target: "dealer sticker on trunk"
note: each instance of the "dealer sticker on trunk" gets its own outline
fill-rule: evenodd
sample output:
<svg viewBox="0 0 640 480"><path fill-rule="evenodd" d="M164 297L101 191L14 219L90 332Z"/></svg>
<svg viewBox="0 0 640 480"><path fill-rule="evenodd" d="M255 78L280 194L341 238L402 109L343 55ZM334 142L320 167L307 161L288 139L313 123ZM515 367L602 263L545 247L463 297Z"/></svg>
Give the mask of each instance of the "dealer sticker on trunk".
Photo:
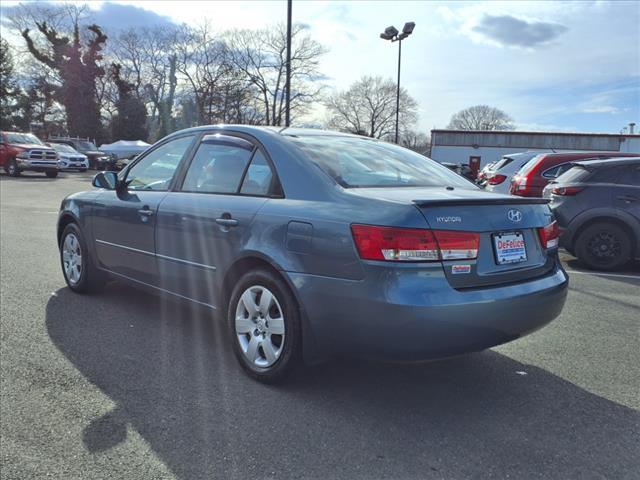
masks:
<svg viewBox="0 0 640 480"><path fill-rule="evenodd" d="M467 274L471 272L471 265L467 264L463 265L452 265L451 273L454 274Z"/></svg>
<svg viewBox="0 0 640 480"><path fill-rule="evenodd" d="M527 261L525 241L522 232L512 232L510 233L502 233L494 235L494 242L497 261L498 264L505 264L522 262Z"/></svg>

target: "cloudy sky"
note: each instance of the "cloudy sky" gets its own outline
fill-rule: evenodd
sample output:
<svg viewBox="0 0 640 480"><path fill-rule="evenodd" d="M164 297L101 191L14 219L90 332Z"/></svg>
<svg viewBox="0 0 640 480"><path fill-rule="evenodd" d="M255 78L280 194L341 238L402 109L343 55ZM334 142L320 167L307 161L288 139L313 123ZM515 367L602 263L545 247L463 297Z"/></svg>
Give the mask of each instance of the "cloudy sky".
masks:
<svg viewBox="0 0 640 480"><path fill-rule="evenodd" d="M391 24L401 29L404 22L413 21L417 24L413 35L403 42L402 83L420 104L420 129L445 128L452 113L471 105L484 103L501 108L514 117L519 129L607 132L618 132L631 121L640 124L640 1L524 2L493 2L305 1L293 0L293 20L309 25L311 34L331 50L322 60L322 70L328 77L327 83L333 88L344 89L364 74L396 77L397 45L381 40L378 33ZM170 23L198 23L206 16L221 32L230 27L260 27L286 20L286 1L149 1L89 2L97 22L109 31L122 27ZM2 1L2 13L6 14L14 2Z"/></svg>

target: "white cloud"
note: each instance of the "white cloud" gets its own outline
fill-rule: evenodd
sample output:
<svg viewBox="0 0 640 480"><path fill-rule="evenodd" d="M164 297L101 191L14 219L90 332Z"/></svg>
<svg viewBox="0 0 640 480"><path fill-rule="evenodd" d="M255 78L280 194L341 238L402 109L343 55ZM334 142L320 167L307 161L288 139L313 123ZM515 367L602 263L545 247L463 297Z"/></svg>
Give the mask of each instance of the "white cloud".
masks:
<svg viewBox="0 0 640 480"><path fill-rule="evenodd" d="M639 87L628 79L640 79L640 10L636 2L409 2L397 1L357 2L297 2L293 3L293 20L309 24L312 35L331 50L321 61L321 71L328 76L333 87L343 90L362 75L381 75L395 79L398 45L380 40L379 33L391 24L400 27L408 20L416 23L415 31L402 45L402 84L419 103L421 114L420 128L444 127L453 113L474 104L488 104L503 109L523 125L539 124L575 130L582 124L570 115L580 115L602 124L600 128L581 127L592 130L611 130L620 115L628 115L630 121L640 121L640 110ZM174 22L195 24L207 17L220 32L233 27L258 28L286 20L286 1L243 2L239 1L191 2L128 1L120 3L132 4L171 18ZM519 44L518 26L532 29L527 38L528 44L539 48L518 48L503 48L502 45ZM627 79L626 91L606 88L602 85L618 84ZM496 17L501 31L492 31L490 27Z"/></svg>

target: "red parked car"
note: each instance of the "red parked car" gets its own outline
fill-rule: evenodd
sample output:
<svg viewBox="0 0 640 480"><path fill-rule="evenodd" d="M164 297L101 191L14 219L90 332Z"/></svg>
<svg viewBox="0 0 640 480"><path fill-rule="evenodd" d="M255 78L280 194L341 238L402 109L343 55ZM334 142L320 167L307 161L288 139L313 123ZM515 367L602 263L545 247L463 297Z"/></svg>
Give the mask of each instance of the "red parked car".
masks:
<svg viewBox="0 0 640 480"><path fill-rule="evenodd" d="M573 152L569 153L550 153L539 155L533 158L526 164L521 169L511 180L510 194L526 197L542 197L544 188L547 184L572 167L572 163L577 161L616 158L623 157L638 157L640 154L634 153L612 152Z"/></svg>
<svg viewBox="0 0 640 480"><path fill-rule="evenodd" d="M34 135L29 133L9 132L3 132L0 132L0 167L4 167L5 171L11 176L18 176L23 171L32 171L44 173L50 178L55 178L58 174L58 155L56 151L50 147L46 145Z"/></svg>

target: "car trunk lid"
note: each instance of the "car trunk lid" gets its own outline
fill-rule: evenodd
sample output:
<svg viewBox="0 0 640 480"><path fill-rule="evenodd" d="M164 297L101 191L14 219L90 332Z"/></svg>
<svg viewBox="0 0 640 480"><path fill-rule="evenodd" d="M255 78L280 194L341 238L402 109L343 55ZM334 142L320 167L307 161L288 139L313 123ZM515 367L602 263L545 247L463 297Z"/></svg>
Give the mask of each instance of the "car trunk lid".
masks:
<svg viewBox="0 0 640 480"><path fill-rule="evenodd" d="M479 234L478 257L472 260L443 260L443 267L449 283L455 288L471 288L523 281L544 274L553 267L554 260L542 245L537 230L549 224L554 220L544 199L508 198L480 198L464 198L441 200L416 199L413 203L418 207L432 229L466 232L474 232Z"/></svg>

